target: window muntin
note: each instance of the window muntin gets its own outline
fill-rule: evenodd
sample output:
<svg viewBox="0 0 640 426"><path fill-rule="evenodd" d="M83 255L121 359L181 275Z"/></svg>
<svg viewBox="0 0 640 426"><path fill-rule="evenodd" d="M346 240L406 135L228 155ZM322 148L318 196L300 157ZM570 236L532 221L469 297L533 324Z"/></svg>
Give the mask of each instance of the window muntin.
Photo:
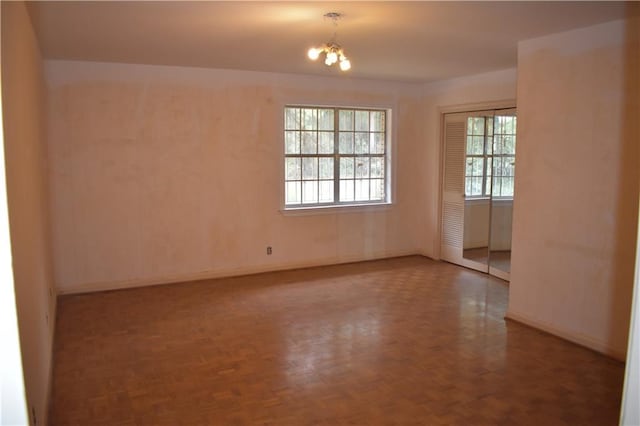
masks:
<svg viewBox="0 0 640 426"><path fill-rule="evenodd" d="M387 184L388 179L387 110L328 107L286 106L284 113L285 189L285 207L290 208L381 203L388 203Z"/></svg>
<svg viewBox="0 0 640 426"><path fill-rule="evenodd" d="M512 115L497 115L493 116L476 116L468 117L467 121L465 171L465 196L469 198L484 198L489 196L507 198L512 198L514 191L514 175L516 132L516 117Z"/></svg>
<svg viewBox="0 0 640 426"><path fill-rule="evenodd" d="M515 153L516 145L516 116L502 116L496 115L494 119L493 150L493 158L492 197L499 197L512 198L514 194Z"/></svg>

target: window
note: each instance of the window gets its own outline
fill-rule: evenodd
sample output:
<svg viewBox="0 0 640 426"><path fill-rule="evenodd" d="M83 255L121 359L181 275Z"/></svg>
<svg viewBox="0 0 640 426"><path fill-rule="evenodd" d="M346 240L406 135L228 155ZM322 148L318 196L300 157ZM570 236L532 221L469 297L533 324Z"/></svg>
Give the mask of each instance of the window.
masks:
<svg viewBox="0 0 640 426"><path fill-rule="evenodd" d="M388 202L388 179L387 110L325 107L309 107L287 106L284 111L285 193L285 208L291 208L342 205L378 204Z"/></svg>
<svg viewBox="0 0 640 426"><path fill-rule="evenodd" d="M494 116L473 116L467 118L466 149L465 196L472 198L497 197L512 198L514 193L514 177L516 130L516 117L511 115L496 115Z"/></svg>

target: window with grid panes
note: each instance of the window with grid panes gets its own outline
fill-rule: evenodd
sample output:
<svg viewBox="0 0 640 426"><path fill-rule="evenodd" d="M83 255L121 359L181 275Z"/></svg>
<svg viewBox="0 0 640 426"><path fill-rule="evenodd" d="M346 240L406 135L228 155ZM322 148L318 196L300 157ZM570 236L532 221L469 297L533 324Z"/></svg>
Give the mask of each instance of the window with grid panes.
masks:
<svg viewBox="0 0 640 426"><path fill-rule="evenodd" d="M287 106L284 111L285 191L285 207L289 208L388 203L387 184L387 110L331 107Z"/></svg>
<svg viewBox="0 0 640 426"><path fill-rule="evenodd" d="M492 185L492 196L497 197L512 198L514 194L515 159L516 139L516 116L504 116L496 115L493 119Z"/></svg>
<svg viewBox="0 0 640 426"><path fill-rule="evenodd" d="M493 116L472 116L467 119L465 188L465 196L481 198L489 196L507 198L513 197L514 191L514 175L516 132L516 117L509 115L497 115Z"/></svg>

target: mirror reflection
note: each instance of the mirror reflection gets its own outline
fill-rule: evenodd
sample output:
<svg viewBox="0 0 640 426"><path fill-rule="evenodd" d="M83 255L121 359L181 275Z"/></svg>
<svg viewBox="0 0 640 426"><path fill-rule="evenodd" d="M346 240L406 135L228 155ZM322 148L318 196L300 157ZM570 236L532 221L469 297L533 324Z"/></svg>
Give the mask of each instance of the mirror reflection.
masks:
<svg viewBox="0 0 640 426"><path fill-rule="evenodd" d="M463 258L478 264L486 271L507 280L510 269L511 245L511 228L513 204L516 134L516 121L515 110L502 111L481 112L469 115L466 125L465 162L465 184Z"/></svg>
<svg viewBox="0 0 640 426"><path fill-rule="evenodd" d="M513 204L514 196L515 157L516 143L516 119L515 112L507 112L494 115L494 124L492 170L490 237L490 249L489 260L491 273L505 279L509 279L511 253Z"/></svg>

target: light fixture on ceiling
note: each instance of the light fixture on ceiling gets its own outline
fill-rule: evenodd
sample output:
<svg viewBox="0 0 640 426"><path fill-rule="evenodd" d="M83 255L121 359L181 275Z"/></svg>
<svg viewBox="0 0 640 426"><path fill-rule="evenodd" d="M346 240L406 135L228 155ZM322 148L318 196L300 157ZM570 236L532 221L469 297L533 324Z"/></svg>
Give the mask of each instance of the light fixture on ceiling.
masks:
<svg viewBox="0 0 640 426"><path fill-rule="evenodd" d="M313 47L308 50L307 55L310 59L316 61L324 52L325 56L324 64L330 66L339 63L339 66L342 71L346 71L351 68L351 64L345 55L343 49L336 41L337 29L338 21L343 18L343 14L336 12L329 12L324 15L324 17L332 20L334 27L334 34L331 41L320 47Z"/></svg>

